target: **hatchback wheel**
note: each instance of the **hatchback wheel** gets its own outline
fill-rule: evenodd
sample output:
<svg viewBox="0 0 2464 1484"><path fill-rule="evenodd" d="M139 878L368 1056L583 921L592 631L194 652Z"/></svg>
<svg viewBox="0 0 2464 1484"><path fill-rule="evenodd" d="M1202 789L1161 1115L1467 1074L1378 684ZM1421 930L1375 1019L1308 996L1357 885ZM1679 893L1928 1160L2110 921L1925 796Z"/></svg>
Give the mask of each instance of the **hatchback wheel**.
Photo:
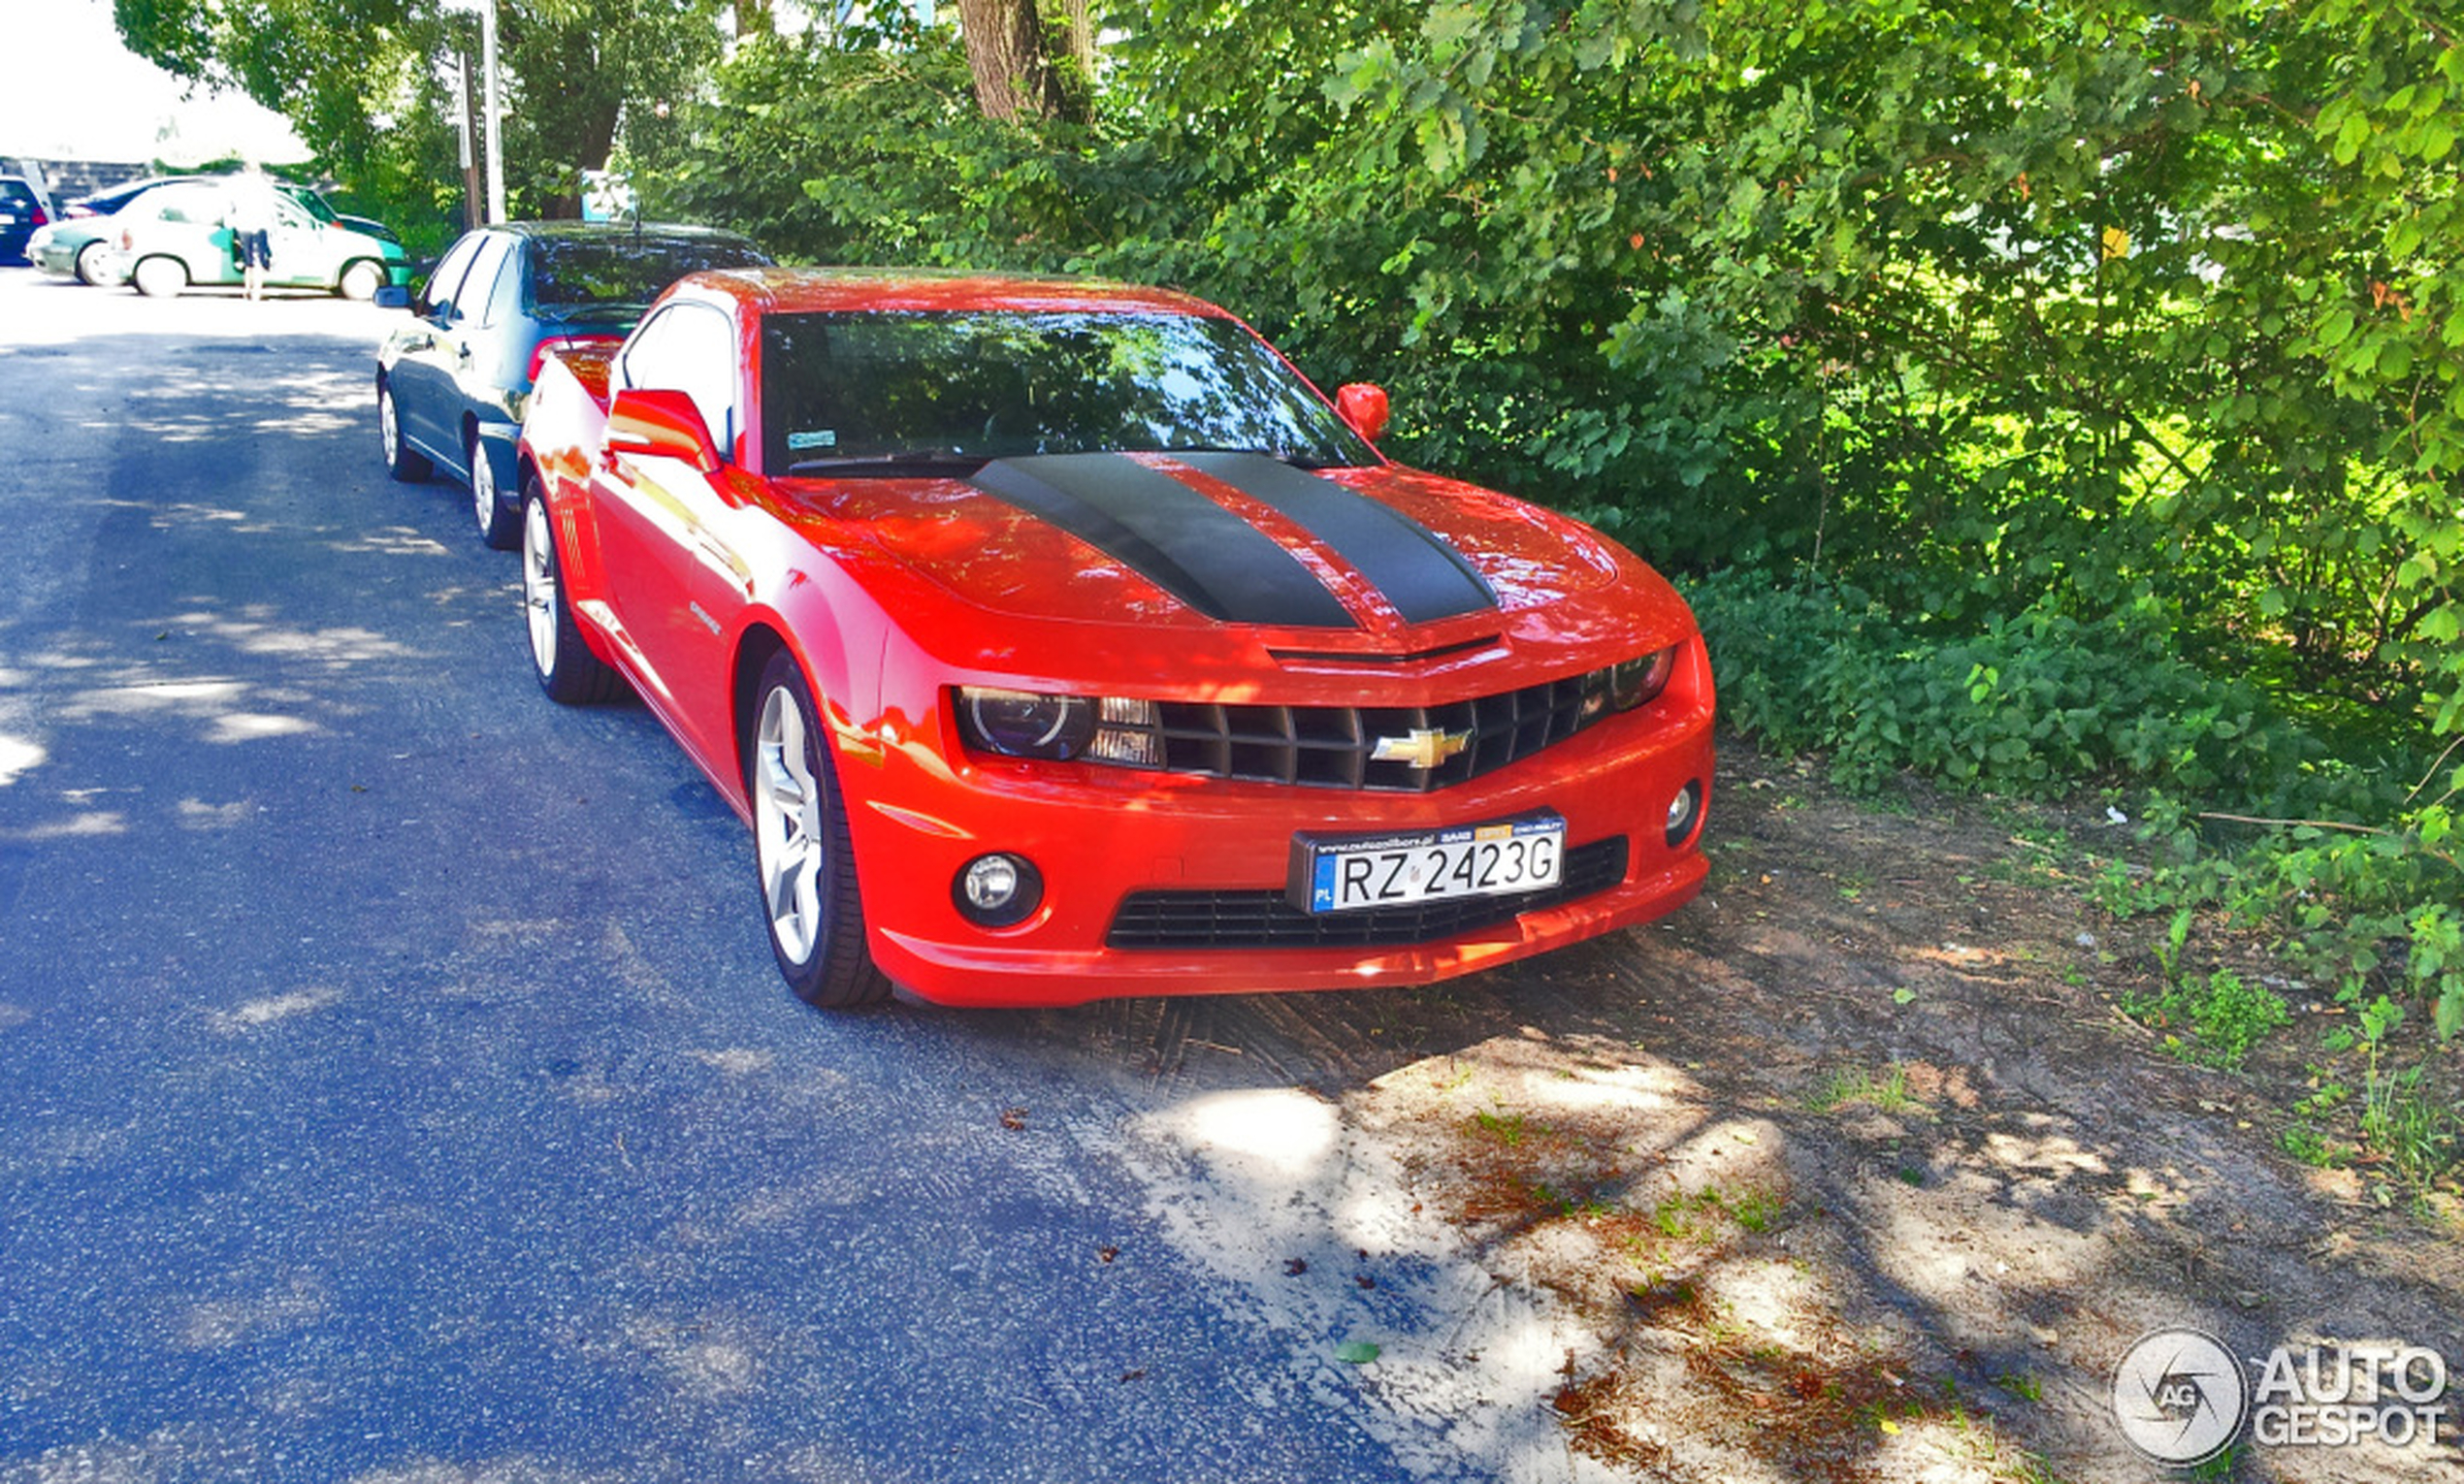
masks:
<svg viewBox="0 0 2464 1484"><path fill-rule="evenodd" d="M337 285L337 292L343 298L355 301L369 301L385 281L385 272L373 262L360 260L352 263L340 275Z"/></svg>
<svg viewBox="0 0 2464 1484"><path fill-rule="evenodd" d="M429 478L433 468L431 462L408 445L402 433L397 403L388 382L380 378L377 387L377 406L381 450L389 475L399 482L419 482Z"/></svg>
<svg viewBox="0 0 2464 1484"><path fill-rule="evenodd" d="M102 281L100 258L106 247L100 239L87 242L79 248L73 260L73 273L78 281L88 286L98 285Z"/></svg>
<svg viewBox="0 0 2464 1484"><path fill-rule="evenodd" d="M139 292L147 297L176 297L184 291L190 280L185 265L177 258L157 256L147 258L137 264L131 274L131 280Z"/></svg>

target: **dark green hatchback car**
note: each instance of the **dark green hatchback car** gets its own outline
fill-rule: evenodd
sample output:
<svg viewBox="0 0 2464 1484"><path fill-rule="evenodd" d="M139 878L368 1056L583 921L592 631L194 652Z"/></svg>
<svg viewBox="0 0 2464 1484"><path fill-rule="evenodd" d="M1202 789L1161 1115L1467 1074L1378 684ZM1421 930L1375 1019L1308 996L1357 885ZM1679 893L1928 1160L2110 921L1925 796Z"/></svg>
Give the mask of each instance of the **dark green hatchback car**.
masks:
<svg viewBox="0 0 2464 1484"><path fill-rule="evenodd" d="M546 349L559 344L622 340L667 284L693 271L765 266L771 259L746 237L707 228L672 223L508 222L472 231L455 242L418 291L380 290L377 304L410 311L379 348L375 386L383 457L394 478L416 482L440 468L470 485L476 529L487 545L509 550L519 535L519 492L515 477L515 447L527 400Z"/></svg>

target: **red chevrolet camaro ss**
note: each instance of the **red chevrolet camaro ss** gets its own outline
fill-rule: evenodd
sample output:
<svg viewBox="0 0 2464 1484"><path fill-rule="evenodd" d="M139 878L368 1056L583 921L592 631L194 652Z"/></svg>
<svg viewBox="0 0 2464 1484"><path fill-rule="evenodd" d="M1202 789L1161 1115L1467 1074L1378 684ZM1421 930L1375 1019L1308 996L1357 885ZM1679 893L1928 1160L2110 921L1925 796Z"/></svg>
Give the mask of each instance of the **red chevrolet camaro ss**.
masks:
<svg viewBox="0 0 2464 1484"><path fill-rule="evenodd" d="M1362 384L1328 402L1256 335L1219 308L1176 293L1083 281L843 271L754 270L692 274L669 289L623 346L566 351L542 371L522 434L523 588L531 651L542 688L563 702L604 699L629 682L755 832L757 879L774 955L794 990L817 1005L859 1005L902 986L950 1004L1060 1004L1112 995L1414 984L1484 968L1657 918L1692 898L1705 874L1698 845L1712 775L1713 678L1691 610L1652 568L1586 526L1519 500L1397 466L1378 453L1386 398Z"/></svg>

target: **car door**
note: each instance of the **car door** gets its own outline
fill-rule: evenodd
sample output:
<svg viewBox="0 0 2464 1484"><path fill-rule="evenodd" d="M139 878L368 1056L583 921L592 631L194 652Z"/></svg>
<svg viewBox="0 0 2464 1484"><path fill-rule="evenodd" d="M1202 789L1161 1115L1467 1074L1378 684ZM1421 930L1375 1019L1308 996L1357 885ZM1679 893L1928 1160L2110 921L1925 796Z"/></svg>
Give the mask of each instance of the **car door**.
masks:
<svg viewBox="0 0 2464 1484"><path fill-rule="evenodd" d="M453 382L448 434L459 443L467 421L495 426L495 433L509 443L511 436L502 426L505 417L500 386L503 359L499 343L506 332L505 319L514 297L510 283L519 243L511 235L492 234L479 249L457 296L454 323L438 337L445 353L444 368ZM458 446L453 463L459 468L465 461Z"/></svg>
<svg viewBox="0 0 2464 1484"><path fill-rule="evenodd" d="M269 215L269 264L267 281L273 284L297 287L331 288L335 284L340 266L323 224L291 197L276 191Z"/></svg>
<svg viewBox="0 0 2464 1484"><path fill-rule="evenodd" d="M482 248L499 234L476 232L466 235L448 250L409 306L414 322L395 332L388 344L394 358L387 373L402 436L424 455L456 468L461 468L462 452L445 434L456 393L452 367L458 351L449 337L456 319L463 283Z"/></svg>
<svg viewBox="0 0 2464 1484"><path fill-rule="evenodd" d="M216 183L199 181L171 184L146 193L113 220L126 220L117 240L130 267L151 255L179 258L192 284L219 284L240 281L229 232L221 223L227 210L227 193Z"/></svg>
<svg viewBox="0 0 2464 1484"><path fill-rule="evenodd" d="M724 768L728 745L727 650L747 596L751 569L729 539L737 501L732 494L734 428L739 420L739 358L732 321L715 306L684 301L665 306L640 327L612 368L612 387L683 391L692 398L722 455L721 468L709 474L674 458L611 454L594 474L594 500L611 603L648 681L647 694L708 763Z"/></svg>

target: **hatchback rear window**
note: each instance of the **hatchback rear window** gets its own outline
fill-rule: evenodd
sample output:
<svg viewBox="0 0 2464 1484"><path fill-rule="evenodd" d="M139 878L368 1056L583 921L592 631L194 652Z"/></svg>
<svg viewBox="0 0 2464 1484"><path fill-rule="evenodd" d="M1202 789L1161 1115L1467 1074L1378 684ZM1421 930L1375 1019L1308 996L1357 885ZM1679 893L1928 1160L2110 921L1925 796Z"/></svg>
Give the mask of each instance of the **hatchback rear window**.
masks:
<svg viewBox="0 0 2464 1484"><path fill-rule="evenodd" d="M531 243L533 267L530 294L533 308L552 308L600 304L645 305L676 279L695 271L765 266L770 260L747 242L719 239L687 241L612 237L604 239L541 239Z"/></svg>
<svg viewBox="0 0 2464 1484"><path fill-rule="evenodd" d="M18 181L0 181L0 201L12 207L22 209L32 207L36 202L30 188Z"/></svg>

